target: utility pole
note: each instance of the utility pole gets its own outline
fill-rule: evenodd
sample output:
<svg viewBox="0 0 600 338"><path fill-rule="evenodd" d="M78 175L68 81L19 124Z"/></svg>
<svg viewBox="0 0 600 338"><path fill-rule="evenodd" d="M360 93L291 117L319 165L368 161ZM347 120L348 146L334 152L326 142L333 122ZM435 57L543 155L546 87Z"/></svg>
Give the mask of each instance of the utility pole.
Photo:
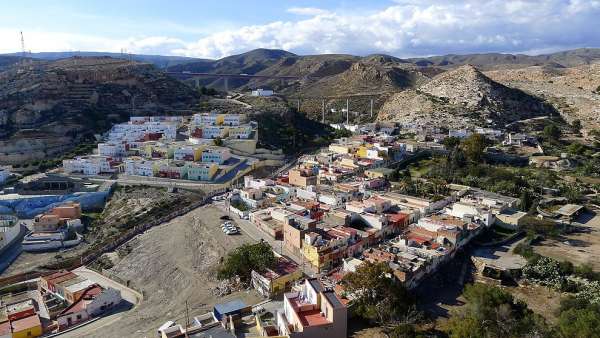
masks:
<svg viewBox="0 0 600 338"><path fill-rule="evenodd" d="M297 102L297 112L300 112L300 99L298 99Z"/></svg>
<svg viewBox="0 0 600 338"><path fill-rule="evenodd" d="M371 99L370 102L370 116L372 119L373 115L373 99Z"/></svg>
<svg viewBox="0 0 600 338"><path fill-rule="evenodd" d="M323 98L322 103L322 123L325 123L325 101Z"/></svg>
<svg viewBox="0 0 600 338"><path fill-rule="evenodd" d="M189 315L188 300L186 300L186 321L185 336L186 338L190 336L188 336L189 320Z"/></svg>

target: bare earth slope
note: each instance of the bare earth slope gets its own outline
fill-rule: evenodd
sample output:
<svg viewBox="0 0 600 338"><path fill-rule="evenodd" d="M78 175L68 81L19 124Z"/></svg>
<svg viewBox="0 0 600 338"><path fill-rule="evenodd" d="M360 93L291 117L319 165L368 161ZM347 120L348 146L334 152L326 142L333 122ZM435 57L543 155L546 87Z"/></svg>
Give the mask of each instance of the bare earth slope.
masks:
<svg viewBox="0 0 600 338"><path fill-rule="evenodd" d="M533 94L544 98L549 102L553 104L566 120L571 121L577 119L581 120L584 127L591 129L600 127L600 94L597 90L600 85L600 63L589 64L570 68L557 68L537 66L523 68L519 69L491 71L485 72L486 75L498 82Z"/></svg>
<svg viewBox="0 0 600 338"><path fill-rule="evenodd" d="M472 66L467 65L443 73L435 77L430 81L420 86L415 90L410 90L393 95L381 108L378 119L382 121L392 121L408 123L413 122L425 122L442 127L463 127L471 125L502 125L521 119L549 114L553 109L541 100L522 91L502 85L492 80Z"/></svg>

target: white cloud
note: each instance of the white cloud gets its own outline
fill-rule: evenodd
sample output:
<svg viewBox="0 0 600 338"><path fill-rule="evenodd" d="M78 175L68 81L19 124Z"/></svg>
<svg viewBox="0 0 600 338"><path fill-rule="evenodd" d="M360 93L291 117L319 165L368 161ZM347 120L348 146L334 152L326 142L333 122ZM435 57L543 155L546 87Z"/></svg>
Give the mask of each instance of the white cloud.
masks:
<svg viewBox="0 0 600 338"><path fill-rule="evenodd" d="M309 16L314 16L328 14L329 12L323 9L311 7L292 7L287 10L287 12L298 15Z"/></svg>
<svg viewBox="0 0 600 338"><path fill-rule="evenodd" d="M227 29L209 34L195 41L186 41L168 36L133 37L121 39L113 39L69 33L57 33L42 31L26 32L26 43L37 51L88 50L118 51L122 48L135 53L169 54L211 58L217 58L258 48L279 48L302 54L333 53L348 53L355 54L386 53L402 57L459 53L490 52L524 52L551 51L585 46L600 47L600 36L595 28L600 20L600 0L398 0L388 7L377 11L349 10L340 11L298 7L288 9L288 12L302 16L296 20L279 21ZM18 31L0 28L0 52L11 52L20 50Z"/></svg>

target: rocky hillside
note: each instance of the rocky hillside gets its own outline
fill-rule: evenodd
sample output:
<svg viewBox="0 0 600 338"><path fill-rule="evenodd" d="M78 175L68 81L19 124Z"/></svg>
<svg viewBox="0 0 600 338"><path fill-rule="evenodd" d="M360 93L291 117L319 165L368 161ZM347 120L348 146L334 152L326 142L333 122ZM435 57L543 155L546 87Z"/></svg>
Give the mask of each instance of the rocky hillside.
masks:
<svg viewBox="0 0 600 338"><path fill-rule="evenodd" d="M499 83L526 91L544 99L555 107L563 116L566 120L571 121L577 119L581 120L583 125L589 129L600 128L600 63L593 64L567 68L559 68L544 66L535 66L516 69L497 71L489 71L485 74Z"/></svg>
<svg viewBox="0 0 600 338"><path fill-rule="evenodd" d="M50 155L58 154L74 146L83 139L91 139L95 133L102 132L110 127L111 123L127 119L135 106L135 114L158 114L175 113L179 110L190 109L198 100L196 92L184 84L164 74L152 65L104 57L100 58L71 58L48 62L32 61L25 66L21 65L13 66L0 73L0 163L18 163L45 158Z"/></svg>
<svg viewBox="0 0 600 338"><path fill-rule="evenodd" d="M550 114L554 109L542 100L523 91L505 86L492 80L471 65L467 65L437 75L430 81L413 89L395 94L384 104L377 118L382 121L413 122L425 122L442 127L461 127L475 125L488 125L501 126L507 123L522 119Z"/></svg>

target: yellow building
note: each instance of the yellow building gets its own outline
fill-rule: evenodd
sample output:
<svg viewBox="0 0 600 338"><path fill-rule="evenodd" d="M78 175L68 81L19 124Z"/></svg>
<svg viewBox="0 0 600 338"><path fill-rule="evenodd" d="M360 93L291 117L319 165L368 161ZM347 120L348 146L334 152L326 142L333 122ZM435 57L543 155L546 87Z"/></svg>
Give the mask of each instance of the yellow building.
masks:
<svg viewBox="0 0 600 338"><path fill-rule="evenodd" d="M258 292L267 297L270 297L281 294L289 290L293 282L302 278L303 277L303 273L296 263L284 257L279 257L276 265L272 269L268 269L261 273L252 270L252 284Z"/></svg>
<svg viewBox="0 0 600 338"><path fill-rule="evenodd" d="M37 337L41 336L43 332L41 322L39 316L36 314L31 316L12 321L11 320L12 334L12 338L28 338Z"/></svg>

